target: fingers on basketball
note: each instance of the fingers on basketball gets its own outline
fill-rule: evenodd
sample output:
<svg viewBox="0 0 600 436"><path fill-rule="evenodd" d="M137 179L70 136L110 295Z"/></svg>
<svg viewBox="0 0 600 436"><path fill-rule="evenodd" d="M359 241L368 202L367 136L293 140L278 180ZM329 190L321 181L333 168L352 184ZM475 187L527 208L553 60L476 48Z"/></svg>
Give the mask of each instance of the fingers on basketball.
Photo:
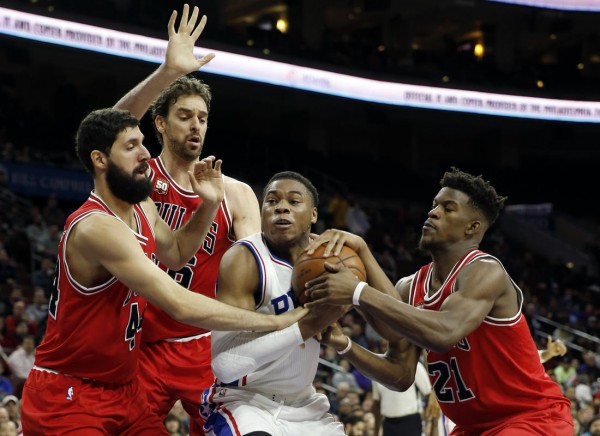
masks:
<svg viewBox="0 0 600 436"><path fill-rule="evenodd" d="M302 305L307 302L307 297L304 291L306 282L329 273L325 267L325 262L338 265L341 264L345 267L351 270L360 281L366 281L366 270L363 263L357 253L349 247L344 246L339 254L326 257L322 256L325 246L321 246L309 257L305 252L298 258L294 266L292 276L292 287L299 304Z"/></svg>

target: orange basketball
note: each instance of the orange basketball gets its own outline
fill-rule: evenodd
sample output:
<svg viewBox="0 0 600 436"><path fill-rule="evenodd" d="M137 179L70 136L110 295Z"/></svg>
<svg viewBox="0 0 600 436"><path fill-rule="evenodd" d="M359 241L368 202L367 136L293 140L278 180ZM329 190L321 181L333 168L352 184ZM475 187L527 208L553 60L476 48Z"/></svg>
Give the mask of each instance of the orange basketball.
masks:
<svg viewBox="0 0 600 436"><path fill-rule="evenodd" d="M328 257L323 257L323 253L326 245L322 245L316 249L314 253L310 256L305 252L297 259L294 266L292 276L292 287L298 301L302 305L307 302L307 297L304 292L306 282L327 273L324 264L326 262L333 264L341 264L351 270L357 277L361 281L366 281L366 272L364 264L357 253L351 248L344 245L338 256L332 254Z"/></svg>

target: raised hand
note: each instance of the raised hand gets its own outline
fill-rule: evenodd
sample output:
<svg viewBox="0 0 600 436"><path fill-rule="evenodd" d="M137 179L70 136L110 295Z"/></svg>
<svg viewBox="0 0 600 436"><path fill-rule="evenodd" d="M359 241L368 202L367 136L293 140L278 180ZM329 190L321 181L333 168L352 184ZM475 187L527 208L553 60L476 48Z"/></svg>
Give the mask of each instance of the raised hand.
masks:
<svg viewBox="0 0 600 436"><path fill-rule="evenodd" d="M194 46L203 31L207 21L207 17L203 15L198 23L199 9L195 6L190 17L189 12L189 5L185 3L180 22L177 30L175 24L178 13L176 10L173 11L168 23L168 30L169 40L165 57L164 68L173 72L177 77L197 70L212 60L215 56L212 52L201 58L197 59L194 54Z"/></svg>
<svg viewBox="0 0 600 436"><path fill-rule="evenodd" d="M188 174L193 191L206 202L214 204L219 203L224 199L224 185L221 170L222 160L215 160L215 156L209 156L195 163L193 171L189 171Z"/></svg>
<svg viewBox="0 0 600 436"><path fill-rule="evenodd" d="M557 356L562 356L566 354L567 348L565 344L559 339L554 342L550 334L548 337L546 352L547 351L549 358Z"/></svg>

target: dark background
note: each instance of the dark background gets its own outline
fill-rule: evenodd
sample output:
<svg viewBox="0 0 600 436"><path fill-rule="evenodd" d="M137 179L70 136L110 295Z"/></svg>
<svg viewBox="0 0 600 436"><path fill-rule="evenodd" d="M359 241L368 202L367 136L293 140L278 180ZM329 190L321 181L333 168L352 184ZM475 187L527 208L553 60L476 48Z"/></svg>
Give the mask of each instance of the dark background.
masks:
<svg viewBox="0 0 600 436"><path fill-rule="evenodd" d="M276 171L291 169L306 173L320 188L341 189L359 196L403 202L417 200L430 202L443 171L453 165L491 179L501 194L508 195L511 203L552 202L555 208L576 217L593 216L597 209L597 169L600 163L597 124L541 121L387 106L283 88L209 74L201 75L213 88L213 103L204 154L214 154L223 159L225 173L260 186ZM404 1L207 1L195 2L209 18L207 28L197 45L385 80L542 97L598 100L600 96L600 45L597 31L600 13L555 11L480 1L423 1L409 7ZM129 89L153 71L158 65L45 44L0 35L0 82L5 93L3 115L6 120L0 139L35 148L43 161L57 165L73 165L73 135L81 118L92 109L111 106ZM181 10L182 1L98 1L88 2L39 0L4 2L0 5L166 39L166 24L172 9ZM160 151L147 117L143 121L146 143L154 156ZM282 16L290 20L287 34L267 28ZM471 49L478 40L487 47L483 58L477 60ZM538 79L544 81L544 88L536 86Z"/></svg>

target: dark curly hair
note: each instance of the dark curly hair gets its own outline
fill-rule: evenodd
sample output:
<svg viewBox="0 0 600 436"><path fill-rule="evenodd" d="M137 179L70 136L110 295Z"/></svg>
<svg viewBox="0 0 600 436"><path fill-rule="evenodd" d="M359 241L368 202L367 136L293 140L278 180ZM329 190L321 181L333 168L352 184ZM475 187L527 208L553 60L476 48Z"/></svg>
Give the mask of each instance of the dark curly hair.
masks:
<svg viewBox="0 0 600 436"><path fill-rule="evenodd" d="M263 193L263 202L266 195L268 187L274 182L278 180L294 180L304 185L310 194L313 203L313 207L317 207L319 203L319 196L317 190L310 180L305 177L297 172L289 171L285 171L274 174L270 179L265 186Z"/></svg>
<svg viewBox="0 0 600 436"><path fill-rule="evenodd" d="M494 223L503 207L507 197L499 196L494 188L489 181L484 180L481 175L476 176L462 171L455 167L451 167L449 171L445 172L440 182L440 186L455 189L465 193L470 197L470 204L476 209L482 212L490 226Z"/></svg>
<svg viewBox="0 0 600 436"><path fill-rule="evenodd" d="M135 127L139 125L139 121L128 111L114 108L106 108L91 111L83 120L80 124L75 139L76 144L75 148L77 156L88 172L94 175L94 169L91 157L91 151L98 150L110 156L111 148L119 133L125 129L131 127Z"/></svg>
<svg viewBox="0 0 600 436"><path fill-rule="evenodd" d="M167 117L170 106L176 102L178 98L182 96L195 95L200 96L205 102L207 107L207 111L210 112L210 107L212 96L210 88L207 84L190 74L178 78L165 89L161 93L157 98L152 105L151 111L154 129L160 144L163 145L162 140L162 136L154 123L156 116Z"/></svg>

